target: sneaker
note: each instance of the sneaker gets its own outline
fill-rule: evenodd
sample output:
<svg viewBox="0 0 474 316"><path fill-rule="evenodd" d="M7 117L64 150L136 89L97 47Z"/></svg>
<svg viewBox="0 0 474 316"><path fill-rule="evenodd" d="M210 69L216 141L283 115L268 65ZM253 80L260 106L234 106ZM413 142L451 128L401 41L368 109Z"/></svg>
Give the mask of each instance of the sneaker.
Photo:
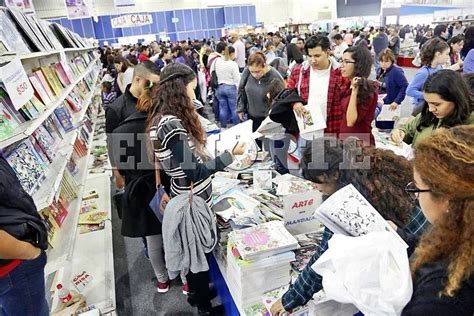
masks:
<svg viewBox="0 0 474 316"><path fill-rule="evenodd" d="M170 283L170 280L165 281L167 282L161 282L157 281L156 286L157 292L160 293L164 293L168 292Z"/></svg>
<svg viewBox="0 0 474 316"><path fill-rule="evenodd" d="M184 295L188 295L189 291L189 287L187 283L186 283L184 284L183 284L182 288L182 292Z"/></svg>

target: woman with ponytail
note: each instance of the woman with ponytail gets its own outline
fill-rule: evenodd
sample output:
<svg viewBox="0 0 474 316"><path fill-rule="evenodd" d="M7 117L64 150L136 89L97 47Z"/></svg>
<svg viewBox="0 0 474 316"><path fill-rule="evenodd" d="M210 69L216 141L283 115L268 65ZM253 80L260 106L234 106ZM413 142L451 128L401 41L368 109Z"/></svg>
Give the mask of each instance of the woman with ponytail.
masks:
<svg viewBox="0 0 474 316"><path fill-rule="evenodd" d="M432 226L422 237L418 244L416 238L406 238L411 251L417 243L411 262L414 283L412 299L403 311L402 316L423 315L443 315L470 316L474 315L474 156L474 126L465 125L440 130L419 143L415 150L413 181L407 185L406 190L413 200L418 201L424 214Z"/></svg>
<svg viewBox="0 0 474 316"><path fill-rule="evenodd" d="M153 100L152 108L148 118L147 129L152 145L155 160L159 161L160 167L170 179L169 192L171 198L192 191L193 195L202 198L210 207L212 190L211 177L215 172L220 171L232 163L234 154L243 154L243 144L235 146L232 152L227 151L211 160L205 152L205 146L206 142L205 133L192 102L197 82L196 75L190 67L180 63L173 63L164 68L161 74L161 81ZM188 301L192 306L197 305L199 315L214 315L209 287L208 271L194 273L190 271L187 276L189 291Z"/></svg>
<svg viewBox="0 0 474 316"><path fill-rule="evenodd" d="M341 75L348 80L346 89L342 89L341 94L341 105L343 109L343 117L340 128L340 138L345 138L352 135L360 138L364 141L366 145L375 145L375 141L371 132L372 128L371 125L378 99L378 89L377 82L368 79L371 73L373 61L370 51L366 48L362 46L349 47L344 53L341 64Z"/></svg>

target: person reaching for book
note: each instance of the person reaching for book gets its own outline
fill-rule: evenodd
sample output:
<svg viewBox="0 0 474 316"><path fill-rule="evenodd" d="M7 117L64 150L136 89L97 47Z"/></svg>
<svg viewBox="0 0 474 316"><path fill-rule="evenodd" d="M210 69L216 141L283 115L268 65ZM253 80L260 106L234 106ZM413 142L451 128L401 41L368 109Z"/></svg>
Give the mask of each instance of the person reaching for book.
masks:
<svg viewBox="0 0 474 316"><path fill-rule="evenodd" d="M406 233L405 240L409 246L408 253L413 252L410 262L413 280L413 293L411 299L402 312L402 316L426 315L449 316L474 316L474 245L473 241L474 231L474 126L470 125L441 130L424 140L416 147L413 172L413 181L407 185L406 190L414 201L418 201L425 216L432 225L419 239Z"/></svg>
<svg viewBox="0 0 474 316"><path fill-rule="evenodd" d="M470 95L470 90L466 81L462 78L461 74L451 70L440 70L428 78L424 85L424 103L422 112L405 125L392 131L391 137L394 142L398 144L403 141L416 147L419 142L433 133L436 129L443 128L450 128L457 125L470 124L474 124L474 104Z"/></svg>
<svg viewBox="0 0 474 316"><path fill-rule="evenodd" d="M320 138L308 144L300 163L303 177L315 183L325 199L346 185L351 184L360 192L385 219L391 221L411 234L420 235L426 228L427 222L421 210L409 199L400 183L404 183L411 180L411 167L410 162L390 151L368 147L358 148L356 144L360 142L354 138L350 138L334 147L335 139ZM272 306L272 315L280 315L284 312L306 304L316 293L323 289L321 277L311 267L316 261L328 248L328 242L333 233L326 227L319 248L283 297ZM361 150L361 156L352 154L357 150ZM318 161L321 157L325 161ZM365 165L364 161L369 161Z"/></svg>
<svg viewBox="0 0 474 316"><path fill-rule="evenodd" d="M221 171L232 163L235 155L243 155L244 144L238 143L231 152L227 151L213 159L206 154L205 146L206 142L205 133L192 102L195 97L194 93L197 83L196 75L192 69L185 64L174 63L162 69L160 85L154 97L155 101L149 114L147 129L155 159L159 160L160 168L172 179L169 189L171 198L190 192L195 196L201 197L210 207L212 200L212 176L216 171ZM214 315L216 311L212 308L208 271L194 273L189 271L187 278L189 289L188 302L193 306L197 305L199 315ZM191 262L187 261L182 268L189 270ZM197 240L200 232L194 231L195 236L188 236ZM195 242L192 247L204 247L201 243ZM167 257L167 265L170 263L168 259L173 260L179 260L179 258ZM191 258L191 260L198 260L198 258ZM186 252L182 248L181 253Z"/></svg>

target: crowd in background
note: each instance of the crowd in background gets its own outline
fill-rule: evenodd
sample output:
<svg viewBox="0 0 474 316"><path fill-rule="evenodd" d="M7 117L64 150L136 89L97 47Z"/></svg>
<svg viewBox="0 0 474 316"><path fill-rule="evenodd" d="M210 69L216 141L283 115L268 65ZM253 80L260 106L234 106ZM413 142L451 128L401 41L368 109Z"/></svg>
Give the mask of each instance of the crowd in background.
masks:
<svg viewBox="0 0 474 316"><path fill-rule="evenodd" d="M395 222L401 236L411 235L409 244L418 256L412 271L428 278L436 274L441 277L422 282L415 278L413 297L403 315L435 314L439 311L456 310L455 315L472 315L472 277L472 214L472 188L457 193L440 184L437 176L430 173L424 164L430 155L442 155L444 149L469 155L473 149L464 150L472 145L472 128L461 127L474 123L472 92L474 80L471 71L471 48L474 43L474 26L462 27L457 23L451 26L438 25L432 30L425 26L384 27L355 30L341 30L336 25L329 33L317 31L313 34L275 33L240 35L234 34L218 39L156 42L101 49L101 59L106 73L103 84L103 103L106 108L106 130L109 135L124 133L148 133L151 139L155 159L162 165L144 173L121 169L119 162L113 153L115 147L109 138L108 145L117 187L125 189L126 200L122 222L122 235L132 237L142 237L157 278L157 291L163 293L169 289L169 283L163 255L167 241L161 239L161 223L154 218L146 202L155 194L159 180L172 198L190 191L210 204L212 174L228 166L242 149L241 144L213 159L204 155L205 133L199 122L199 115L206 116L201 104L211 105L216 123L223 129L251 118L253 132L269 117L284 127L286 134L278 138L267 137L257 141L258 145L268 150L278 173L288 173L287 157L290 140L298 142L302 175L317 184L324 195L329 196L341 185L354 182L386 219ZM367 154L380 164L371 167L368 173L348 174L336 168L317 171L309 168L314 140L328 134L340 140L358 137ZM278 315L304 304L322 287L321 278L310 267L327 248L332 232L326 229L320 249L287 292L272 308L272 314ZM193 306L197 305L200 315L215 315L210 301L212 297L206 267L198 271L181 274L184 292ZM415 181L404 187L411 177L411 166L402 158L376 149L372 131L374 119L377 126L391 131L391 139L396 145L404 141L416 150ZM403 42L412 38L421 48L417 58L421 66L411 83L397 63ZM413 99L413 116L408 123L395 128L395 122L379 122L376 117L384 105L396 111L407 96ZM432 166L452 175L453 184L472 185L472 179L462 180L458 167L447 167L440 157ZM296 122L298 118L307 118L308 113L321 122L321 128L307 133L300 131ZM452 249L439 238L450 229L458 229L460 234L452 237ZM344 157L344 152L322 146L320 150L338 161ZM139 198L130 194L128 188L137 186L137 181L146 181ZM191 157L196 166L192 171L181 167L185 157ZM138 161L144 161L138 145L128 153ZM459 167L473 162L471 156L457 159ZM389 191L397 198L382 196L374 188ZM446 140L454 142L449 150L440 145ZM438 247L431 245L428 238L438 238ZM408 201L405 191L415 196L412 202ZM422 269L423 264L437 264L429 269ZM432 208L435 201L441 201L440 207ZM439 129L445 131L443 136L436 136ZM399 177L401 170L405 170L405 177ZM421 237L420 246L413 242ZM471 132L468 141L463 137ZM178 260L167 256L165 260ZM161 173L161 180L154 176Z"/></svg>

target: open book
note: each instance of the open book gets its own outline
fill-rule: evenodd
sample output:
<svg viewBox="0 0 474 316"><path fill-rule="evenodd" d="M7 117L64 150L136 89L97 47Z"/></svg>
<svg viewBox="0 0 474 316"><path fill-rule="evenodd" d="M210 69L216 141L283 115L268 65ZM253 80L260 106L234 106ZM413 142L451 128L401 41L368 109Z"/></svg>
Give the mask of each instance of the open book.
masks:
<svg viewBox="0 0 474 316"><path fill-rule="evenodd" d="M385 231L392 232L399 240L403 244L408 247L401 237L395 231L379 213L364 197L351 183L333 194L317 208L314 214L325 226L329 228L332 232L348 236L361 236L373 232L378 232Z"/></svg>
<svg viewBox="0 0 474 316"><path fill-rule="evenodd" d="M295 111L295 117L297 121L300 134L305 134L314 132L319 131L323 131L327 127L325 121L321 112L317 109L306 107L305 114L301 118Z"/></svg>

